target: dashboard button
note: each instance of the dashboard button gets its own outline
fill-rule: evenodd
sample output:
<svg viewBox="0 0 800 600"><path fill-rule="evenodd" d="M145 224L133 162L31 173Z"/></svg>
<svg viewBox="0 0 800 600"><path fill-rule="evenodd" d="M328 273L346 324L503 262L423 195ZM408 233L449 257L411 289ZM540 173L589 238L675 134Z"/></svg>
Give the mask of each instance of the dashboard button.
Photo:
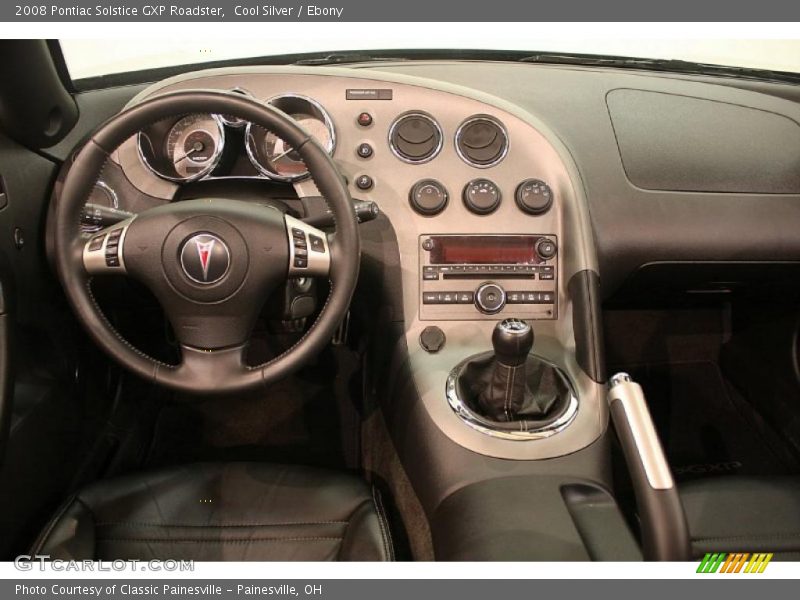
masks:
<svg viewBox="0 0 800 600"><path fill-rule="evenodd" d="M373 118L370 113L366 112L361 112L357 118L357 122L360 126L365 127L369 127L373 122Z"/></svg>
<svg viewBox="0 0 800 600"><path fill-rule="evenodd" d="M372 156L374 152L372 146L368 143L361 143L357 148L357 152L358 156L364 159L368 159Z"/></svg>
<svg viewBox="0 0 800 600"><path fill-rule="evenodd" d="M357 177L355 183L357 188L365 191L371 189L374 185L374 180L368 175L364 174Z"/></svg>

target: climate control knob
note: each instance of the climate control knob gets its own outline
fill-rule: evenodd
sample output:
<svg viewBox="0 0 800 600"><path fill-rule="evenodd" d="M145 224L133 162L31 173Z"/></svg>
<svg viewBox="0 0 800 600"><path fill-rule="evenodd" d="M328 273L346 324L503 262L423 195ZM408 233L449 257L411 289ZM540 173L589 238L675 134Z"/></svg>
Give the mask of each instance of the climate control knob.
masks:
<svg viewBox="0 0 800 600"><path fill-rule="evenodd" d="M502 195L500 190L496 184L490 180L481 178L470 181L465 187L463 191L462 198L465 205L472 212L481 215L485 215L490 213L497 209L500 204L502 199Z"/></svg>
<svg viewBox="0 0 800 600"><path fill-rule="evenodd" d="M551 189L548 184L543 181L535 179L528 179L519 184L515 193L515 200L519 208L524 212L533 215L540 215L546 213L550 208L553 202L553 194Z"/></svg>
<svg viewBox="0 0 800 600"><path fill-rule="evenodd" d="M418 182L410 189L409 200L412 207L416 212L426 216L432 216L438 214L446 207L448 200L448 196L447 191L441 183L432 179L426 179Z"/></svg>
<svg viewBox="0 0 800 600"><path fill-rule="evenodd" d="M477 290L475 294L475 302L477 309L486 314L495 314L504 308L506 301L506 295L504 289L496 283L488 282L481 285Z"/></svg>

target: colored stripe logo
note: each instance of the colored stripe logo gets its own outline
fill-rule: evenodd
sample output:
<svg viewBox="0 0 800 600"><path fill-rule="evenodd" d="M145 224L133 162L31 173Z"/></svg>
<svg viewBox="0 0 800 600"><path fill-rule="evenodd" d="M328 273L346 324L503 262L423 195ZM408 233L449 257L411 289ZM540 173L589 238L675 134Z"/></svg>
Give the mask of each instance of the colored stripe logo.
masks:
<svg viewBox="0 0 800 600"><path fill-rule="evenodd" d="M773 553L707 553L701 561L696 571L698 573L723 573L727 574L738 573L763 573L769 563L773 557Z"/></svg>

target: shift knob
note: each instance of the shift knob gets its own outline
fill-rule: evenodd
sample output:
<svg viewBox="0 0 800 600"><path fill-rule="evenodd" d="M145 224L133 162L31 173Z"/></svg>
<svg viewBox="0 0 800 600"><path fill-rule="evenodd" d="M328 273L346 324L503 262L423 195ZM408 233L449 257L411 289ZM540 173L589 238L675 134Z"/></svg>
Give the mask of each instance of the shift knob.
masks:
<svg viewBox="0 0 800 600"><path fill-rule="evenodd" d="M534 341L534 334L530 325L524 320L509 318L502 321L496 325L492 335L492 342L497 362L508 367L517 367L525 363L528 355L532 348Z"/></svg>

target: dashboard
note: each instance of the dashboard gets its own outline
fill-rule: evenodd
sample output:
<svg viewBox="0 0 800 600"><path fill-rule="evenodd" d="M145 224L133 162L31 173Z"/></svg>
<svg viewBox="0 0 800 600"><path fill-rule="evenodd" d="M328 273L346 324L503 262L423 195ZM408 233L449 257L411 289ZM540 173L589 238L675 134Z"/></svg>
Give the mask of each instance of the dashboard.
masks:
<svg viewBox="0 0 800 600"><path fill-rule="evenodd" d="M401 353L427 414L450 439L479 453L505 458L544 458L576 452L604 429L599 303L641 276L652 299L668 284L682 291L726 292L742 278L760 282L768 264L793 265L800 254L800 103L790 86L602 70L495 63L417 62L349 67L244 67L189 73L140 88L128 106L169 91L200 89L235 91L274 104L305 125L331 154L355 199L376 203L382 219L362 228L362 295L376 295L369 318L383 318L384 303L398 302L401 308L387 318L403 326ZM94 197L133 213L190 195L227 195L243 181L254 187L253 201L267 200L277 188L300 219L326 204L293 151L268 134L223 115L197 115L155 127L146 140L131 138L113 153ZM535 320L537 354L567 372L582 403L574 423L560 435L520 450L466 430L441 397L449 371L467 357L485 351L494 324L505 316Z"/></svg>
<svg viewBox="0 0 800 600"><path fill-rule="evenodd" d="M312 74L290 69L243 69L194 73L150 86L130 102L135 103L157 94L186 89L218 89L244 94L272 105L293 117L330 153L344 175L354 198L374 202L396 231L403 286L403 310L414 322L467 321L495 321L506 316L556 321L565 292L561 281L594 262L589 254L564 265L559 259L565 238L564 206L575 202L576 190L560 153L546 135L526 118L491 98L476 98L463 88L439 89L403 77L363 78L334 73ZM306 206L324 204L300 157L275 134L227 115L193 114L152 124L115 151L84 212L91 214L101 207L133 213L173 200L188 188L216 184L215 193L225 193L226 186L244 180L264 187L283 186L284 194L302 199ZM84 229L91 231L98 226L88 218Z"/></svg>

